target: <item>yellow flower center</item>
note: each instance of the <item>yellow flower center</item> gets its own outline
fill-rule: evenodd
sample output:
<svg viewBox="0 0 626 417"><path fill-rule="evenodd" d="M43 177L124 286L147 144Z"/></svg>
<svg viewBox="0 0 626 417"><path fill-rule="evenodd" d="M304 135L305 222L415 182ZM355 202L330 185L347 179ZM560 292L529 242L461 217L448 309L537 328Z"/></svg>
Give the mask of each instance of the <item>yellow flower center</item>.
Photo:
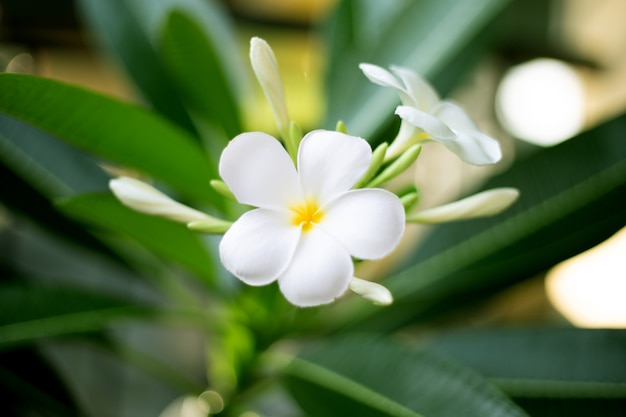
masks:
<svg viewBox="0 0 626 417"><path fill-rule="evenodd" d="M301 227L302 231L306 232L312 229L313 225L319 223L322 219L324 215L323 211L319 207L316 201L308 200L305 203L294 206L290 208L293 214L291 221L294 226Z"/></svg>

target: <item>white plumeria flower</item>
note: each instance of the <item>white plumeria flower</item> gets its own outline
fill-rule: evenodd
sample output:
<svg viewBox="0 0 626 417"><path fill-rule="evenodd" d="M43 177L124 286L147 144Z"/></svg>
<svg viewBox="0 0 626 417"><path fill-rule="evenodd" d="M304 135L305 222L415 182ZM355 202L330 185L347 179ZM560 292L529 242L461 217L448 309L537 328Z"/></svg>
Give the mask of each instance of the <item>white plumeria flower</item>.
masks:
<svg viewBox="0 0 626 417"><path fill-rule="evenodd" d="M277 281L283 294L292 304L305 307L329 303L346 291L353 277L354 268L352 257L363 259L379 259L390 253L399 242L405 227L405 216L402 204L397 196L383 189L351 189L368 168L372 157L371 148L365 140L338 132L318 130L305 135L299 147L296 167L278 140L271 136L260 132L243 133L232 140L222 153L219 166L220 175L240 203L257 207L241 216L225 234L220 244L220 255L224 267L248 285L259 286Z"/></svg>
<svg viewBox="0 0 626 417"><path fill-rule="evenodd" d="M206 214L177 202L150 185L136 179L125 177L120 177L110 181L109 186L116 197L125 205L137 211L170 219L177 222L188 223L208 220L212 218Z"/></svg>
<svg viewBox="0 0 626 417"><path fill-rule="evenodd" d="M436 91L428 83L412 70L396 66L390 67L394 74L378 66L362 63L359 67L370 81L380 85L397 89L403 105L397 107L396 114L401 117L402 121L399 133L390 146L388 151L389 158L400 154L417 140L431 139L442 144L466 162L476 165L483 165L497 163L501 158L501 152L499 144L495 139L480 132L465 111L457 105L449 101L440 101Z"/></svg>
<svg viewBox="0 0 626 417"><path fill-rule="evenodd" d="M411 215L407 218L407 222L418 223L441 223L496 215L504 210L514 203L518 198L520 194L516 188L503 187L484 191L457 201L422 211Z"/></svg>

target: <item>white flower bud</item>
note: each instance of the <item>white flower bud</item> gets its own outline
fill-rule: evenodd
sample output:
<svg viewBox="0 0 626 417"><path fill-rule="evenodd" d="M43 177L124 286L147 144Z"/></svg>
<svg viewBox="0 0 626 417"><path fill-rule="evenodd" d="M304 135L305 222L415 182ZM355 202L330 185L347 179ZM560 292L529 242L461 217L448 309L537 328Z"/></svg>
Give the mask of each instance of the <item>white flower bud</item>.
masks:
<svg viewBox="0 0 626 417"><path fill-rule="evenodd" d="M353 277L349 286L350 290L368 300L373 302L374 304L384 306L392 304L393 300L393 297L389 290L380 284L355 277Z"/></svg>
<svg viewBox="0 0 626 417"><path fill-rule="evenodd" d="M125 205L137 211L148 214L155 215L179 222L183 223L187 223L195 221L204 221L211 218L208 215L177 202L153 187L143 182L132 178L124 177L120 177L109 182L109 187L117 198Z"/></svg>
<svg viewBox="0 0 626 417"><path fill-rule="evenodd" d="M461 200L413 214L407 217L407 222L414 223L440 223L482 217L486 217L495 215L507 208L516 201L519 196L519 191L514 188L496 188L479 193Z"/></svg>
<svg viewBox="0 0 626 417"><path fill-rule="evenodd" d="M250 42L250 59L252 67L256 77L260 84L269 103L277 124L278 129L283 139L287 139L289 132L289 121L284 90L276 59L272 49L266 41L257 37L253 37Z"/></svg>

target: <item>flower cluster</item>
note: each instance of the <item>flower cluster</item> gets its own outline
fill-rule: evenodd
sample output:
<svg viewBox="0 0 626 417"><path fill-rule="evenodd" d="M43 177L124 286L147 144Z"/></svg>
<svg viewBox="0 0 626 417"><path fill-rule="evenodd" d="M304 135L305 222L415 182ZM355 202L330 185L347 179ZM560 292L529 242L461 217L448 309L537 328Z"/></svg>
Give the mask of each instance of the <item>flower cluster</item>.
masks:
<svg viewBox="0 0 626 417"><path fill-rule="evenodd" d="M221 180L213 181L214 187L228 193L241 204L254 207L232 222L216 218L176 202L151 186L135 179L119 178L111 181L110 187L119 200L133 209L187 224L190 229L203 232L224 234L219 246L220 258L225 268L246 284L259 286L277 282L282 293L294 305L305 307L332 302L348 289L377 304L385 305L392 302L392 294L380 284L354 277L354 259L371 260L383 258L394 250L403 236L406 223L435 223L496 214L510 205L518 196L517 190L508 188L490 190L444 206L419 212L409 211L414 199L411 195L399 196L378 187L407 169L417 158L423 142L438 141L469 164L494 164L502 156L496 140L480 132L462 109L454 103L440 100L432 87L411 70L392 66L393 73L372 64L361 64L360 68L370 81L398 90L402 103L395 111L403 120L397 136L389 146L383 144L373 151L366 140L348 134L340 124L337 131L317 130L302 136L296 126L289 118L277 62L269 45L258 37L251 40L250 58L254 72L271 106L280 136L280 140L262 132L245 132L232 139L222 153L219 164Z"/></svg>

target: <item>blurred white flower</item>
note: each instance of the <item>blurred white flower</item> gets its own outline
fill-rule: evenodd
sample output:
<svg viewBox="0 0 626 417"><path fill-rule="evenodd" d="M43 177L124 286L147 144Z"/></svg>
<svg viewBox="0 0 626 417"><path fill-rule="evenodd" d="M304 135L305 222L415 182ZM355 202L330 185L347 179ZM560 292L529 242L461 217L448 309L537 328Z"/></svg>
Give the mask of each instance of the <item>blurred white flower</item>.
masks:
<svg viewBox="0 0 626 417"><path fill-rule="evenodd" d="M407 222L418 223L439 223L493 216L503 211L515 202L519 196L519 191L514 188L503 187L484 191L460 200L444 205L412 214L407 217Z"/></svg>
<svg viewBox="0 0 626 417"><path fill-rule="evenodd" d="M384 257L396 247L404 231L405 216L402 204L396 195L381 189L351 189L368 168L372 157L371 148L365 140L338 132L320 130L309 133L303 139L298 150L297 169L279 141L271 136L260 132L244 133L233 139L222 153L219 168L221 177L240 203L257 207L241 216L225 234L220 244L220 255L224 267L248 285L258 286L277 281L285 297L296 306L311 306L329 303L346 291L352 279L354 269L352 257L363 259L376 259Z"/></svg>
<svg viewBox="0 0 626 417"><path fill-rule="evenodd" d="M401 117L402 121L399 133L389 147L388 157L394 157L400 154L415 142L431 139L442 144L466 162L476 165L492 164L498 162L502 156L499 144L496 140L480 132L465 111L457 105L448 101L440 101L436 92L428 83L412 70L395 66L390 67L394 74L376 65L362 63L359 67L370 81L380 85L397 89L403 105L397 107L396 114Z"/></svg>

